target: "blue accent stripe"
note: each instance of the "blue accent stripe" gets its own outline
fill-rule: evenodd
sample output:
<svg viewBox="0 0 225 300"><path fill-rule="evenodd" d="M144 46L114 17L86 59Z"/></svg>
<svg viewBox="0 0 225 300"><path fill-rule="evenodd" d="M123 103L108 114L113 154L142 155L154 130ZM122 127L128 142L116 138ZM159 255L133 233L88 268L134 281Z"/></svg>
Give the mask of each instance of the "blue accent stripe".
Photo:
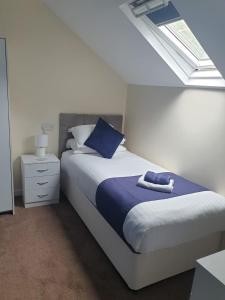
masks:
<svg viewBox="0 0 225 300"><path fill-rule="evenodd" d="M136 176L113 178L107 179L100 184L97 189L96 196L96 205L98 210L107 221L114 229L120 236L120 237L124 239L123 232L123 225L126 217L129 211L135 206L139 204L144 202L160 200L161 201L167 199L198 192L206 191L207 189L199 185L193 183L173 173L166 172L164 173L159 173L163 175L168 175L175 180L174 190L170 193L165 193L151 190L136 186L140 176Z"/></svg>
<svg viewBox="0 0 225 300"><path fill-rule="evenodd" d="M181 17L179 13L176 9L174 5L170 2L169 2L168 6L160 9L151 13L147 14L147 16L154 24L158 26L161 25L173 22L174 21L181 19Z"/></svg>

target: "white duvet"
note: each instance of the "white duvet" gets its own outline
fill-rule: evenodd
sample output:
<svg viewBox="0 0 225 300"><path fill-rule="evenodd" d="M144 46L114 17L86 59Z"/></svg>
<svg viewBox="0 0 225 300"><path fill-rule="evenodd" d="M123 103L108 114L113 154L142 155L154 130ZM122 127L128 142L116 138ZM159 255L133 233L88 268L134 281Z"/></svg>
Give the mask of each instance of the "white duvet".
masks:
<svg viewBox="0 0 225 300"><path fill-rule="evenodd" d="M144 202L132 208L127 215L123 227L123 232L126 240L136 252L145 253L164 248L173 247L180 244L206 236L212 233L225 230L225 198L211 191L200 192L159 201ZM74 182L88 199L96 206L95 197L97 188L100 183L106 179L116 177L140 175L149 170L156 172L165 172L166 170L128 151L118 153L111 159L105 159L96 154L72 154L72 151L67 151L63 153L61 163L62 173L74 179Z"/></svg>

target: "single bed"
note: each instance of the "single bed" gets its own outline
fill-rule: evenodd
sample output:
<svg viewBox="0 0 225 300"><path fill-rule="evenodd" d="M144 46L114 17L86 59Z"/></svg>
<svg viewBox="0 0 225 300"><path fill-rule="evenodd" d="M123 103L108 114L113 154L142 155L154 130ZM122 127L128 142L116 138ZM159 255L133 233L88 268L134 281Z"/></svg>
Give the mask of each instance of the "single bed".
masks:
<svg viewBox="0 0 225 300"><path fill-rule="evenodd" d="M134 234L137 224L130 224L134 217L140 217L140 211L132 211L127 221L127 234L126 239L122 239L96 208L95 197L97 188L101 182L108 178L140 175L150 169L156 172L165 172L166 170L139 157L127 151L116 154L112 160L102 159L99 155L83 154L74 155L69 151L65 151L66 140L70 137L67 128L83 124L91 124L97 120L99 115L60 114L60 123L59 155L63 154L61 160L62 176L62 188L67 197L86 225L111 261L130 288L136 290L168 277L193 268L196 260L200 257L213 253L222 247L222 233L224 215L219 214L223 197L209 191L193 196L194 194L183 196L186 202L185 211L178 219L177 226L168 226L167 221L172 206L179 207L178 197L166 200L169 205L165 211L165 204L156 201L149 206L153 217L160 212L161 220L162 218L165 226L156 226L156 230L150 231L143 235ZM101 116L118 130L122 130L122 116ZM206 210L202 218L198 217L211 201L212 196L215 200L213 211L217 213L207 218L208 211ZM196 209L192 211L192 201L196 202L195 196L200 204ZM192 214L196 215L191 223ZM177 210L182 213L182 206Z"/></svg>

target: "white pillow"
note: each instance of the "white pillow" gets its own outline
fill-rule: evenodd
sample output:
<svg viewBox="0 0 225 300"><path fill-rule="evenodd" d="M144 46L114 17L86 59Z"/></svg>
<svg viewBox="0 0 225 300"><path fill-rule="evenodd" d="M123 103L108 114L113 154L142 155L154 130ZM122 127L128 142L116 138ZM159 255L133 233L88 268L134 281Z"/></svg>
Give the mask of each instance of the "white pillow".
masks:
<svg viewBox="0 0 225 300"><path fill-rule="evenodd" d="M124 146L120 144L117 149L113 156L119 152L122 152L127 151L127 148Z"/></svg>
<svg viewBox="0 0 225 300"><path fill-rule="evenodd" d="M88 147L84 145L83 145L79 147L77 147L77 144L74 138L70 138L72 139L68 139L66 145L66 149L72 149L74 153L78 154L93 153L98 153L95 150Z"/></svg>
<svg viewBox="0 0 225 300"><path fill-rule="evenodd" d="M70 128L68 131L71 132L75 140L76 145L77 149L77 150L81 148L79 147L87 147L89 150L90 148L84 145L85 142L88 138L94 129L96 125L94 124L89 124L87 125L81 125ZM126 140L124 137L121 144L122 146L125 142ZM93 152L89 152L87 153L91 153ZM112 124L111 126L113 127Z"/></svg>
<svg viewBox="0 0 225 300"><path fill-rule="evenodd" d="M74 151L77 149L75 139L73 138L69 139L68 138L66 145L66 149L72 149Z"/></svg>
<svg viewBox="0 0 225 300"><path fill-rule="evenodd" d="M90 148L85 145L84 145L82 146L81 146L77 149L74 151L72 152L75 154L95 154L97 153L94 149Z"/></svg>
<svg viewBox="0 0 225 300"><path fill-rule="evenodd" d="M77 149L77 144L75 140L76 139L68 139L67 143L66 144L66 148L68 149L72 149L74 154L86 154L97 153L94 149L90 148L85 145L81 146L78 148ZM127 150L124 146L120 145L117 149L115 153L122 152Z"/></svg>
<svg viewBox="0 0 225 300"><path fill-rule="evenodd" d="M73 150L73 154L98 154L98 152L93 149L88 147L84 145L85 146L82 146L78 149L74 151ZM120 152L126 151L127 150L124 146L120 145L119 145L117 149L114 154L114 155Z"/></svg>
<svg viewBox="0 0 225 300"><path fill-rule="evenodd" d="M82 125L74 127L68 130L72 133L72 134L74 137L77 144L78 149L79 147L84 145L84 143L90 135L94 129L95 128L95 124L90 124L88 125Z"/></svg>

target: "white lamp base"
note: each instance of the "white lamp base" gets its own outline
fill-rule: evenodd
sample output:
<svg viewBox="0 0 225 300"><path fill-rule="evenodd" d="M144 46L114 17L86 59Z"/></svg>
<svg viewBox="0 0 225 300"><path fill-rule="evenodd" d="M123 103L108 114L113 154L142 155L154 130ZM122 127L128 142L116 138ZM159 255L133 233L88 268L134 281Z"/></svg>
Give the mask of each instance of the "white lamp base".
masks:
<svg viewBox="0 0 225 300"><path fill-rule="evenodd" d="M40 148L36 148L36 156L37 156L39 160L45 160L46 158L46 148L42 147Z"/></svg>

